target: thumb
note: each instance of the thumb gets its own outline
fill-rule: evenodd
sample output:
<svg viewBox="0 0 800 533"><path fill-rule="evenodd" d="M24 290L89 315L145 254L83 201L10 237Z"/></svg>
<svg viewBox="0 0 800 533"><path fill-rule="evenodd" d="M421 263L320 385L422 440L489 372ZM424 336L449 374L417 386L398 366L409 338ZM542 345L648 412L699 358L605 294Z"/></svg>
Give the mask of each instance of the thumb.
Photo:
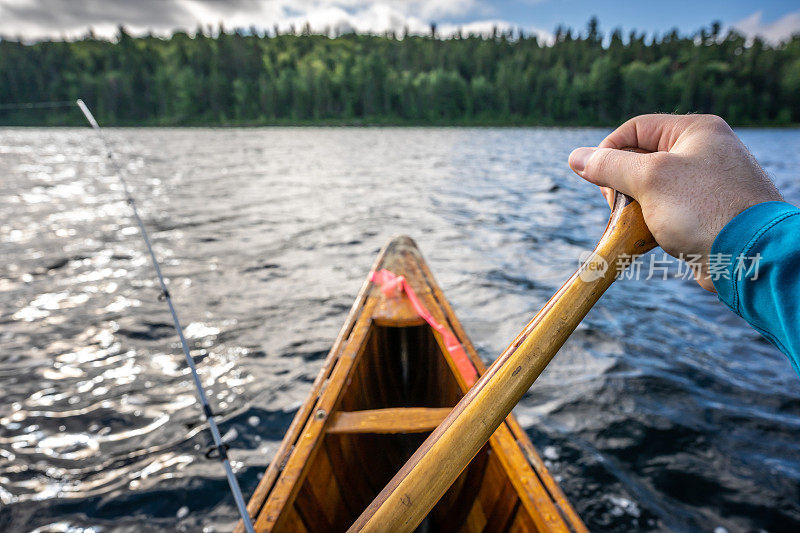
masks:
<svg viewBox="0 0 800 533"><path fill-rule="evenodd" d="M574 150L569 157L569 166L580 176L590 182L599 186L612 188L635 198L638 191L637 184L637 179L641 174L645 164L645 159L648 154L644 154L609 148L589 148L585 147Z"/></svg>

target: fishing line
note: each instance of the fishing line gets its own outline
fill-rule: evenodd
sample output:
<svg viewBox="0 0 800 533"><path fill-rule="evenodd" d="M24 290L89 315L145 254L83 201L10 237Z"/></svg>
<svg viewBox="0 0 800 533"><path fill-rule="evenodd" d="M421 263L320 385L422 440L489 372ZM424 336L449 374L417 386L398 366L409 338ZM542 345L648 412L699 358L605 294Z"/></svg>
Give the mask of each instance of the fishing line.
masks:
<svg viewBox="0 0 800 533"><path fill-rule="evenodd" d="M98 123L84 102L79 98L76 103L89 123L100 139L109 160L122 185L125 198L131 208L150 257L152 265L159 281L161 290L161 295L168 305L173 321L174 326L179 338L187 364L190 369L197 395L214 441L214 445L205 455L210 458L218 458L224 466L229 485L245 527L248 533L254 533L253 525L246 508L243 496L227 455L227 445L223 443L206 394L199 376L175 308L148 235L123 173Z"/></svg>

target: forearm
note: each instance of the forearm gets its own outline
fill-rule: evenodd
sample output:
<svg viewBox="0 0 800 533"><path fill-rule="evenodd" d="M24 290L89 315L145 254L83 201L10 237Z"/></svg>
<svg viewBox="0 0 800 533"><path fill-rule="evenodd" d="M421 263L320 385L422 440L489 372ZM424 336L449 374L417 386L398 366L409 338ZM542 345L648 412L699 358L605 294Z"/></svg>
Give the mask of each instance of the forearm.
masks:
<svg viewBox="0 0 800 533"><path fill-rule="evenodd" d="M711 251L711 260L717 263L712 280L721 300L773 343L788 356L796 372L800 375L800 209L784 202L765 202L752 207L737 216L725 226L714 241Z"/></svg>

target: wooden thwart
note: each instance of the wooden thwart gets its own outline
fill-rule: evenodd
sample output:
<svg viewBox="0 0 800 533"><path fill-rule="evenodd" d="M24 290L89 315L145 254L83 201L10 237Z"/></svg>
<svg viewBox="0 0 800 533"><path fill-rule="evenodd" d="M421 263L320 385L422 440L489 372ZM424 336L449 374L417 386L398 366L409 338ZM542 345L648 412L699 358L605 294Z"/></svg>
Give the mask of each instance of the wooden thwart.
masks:
<svg viewBox="0 0 800 533"><path fill-rule="evenodd" d="M442 422L450 412L451 408L390 408L382 409L335 413L327 429L327 433L374 433L381 434L430 432Z"/></svg>

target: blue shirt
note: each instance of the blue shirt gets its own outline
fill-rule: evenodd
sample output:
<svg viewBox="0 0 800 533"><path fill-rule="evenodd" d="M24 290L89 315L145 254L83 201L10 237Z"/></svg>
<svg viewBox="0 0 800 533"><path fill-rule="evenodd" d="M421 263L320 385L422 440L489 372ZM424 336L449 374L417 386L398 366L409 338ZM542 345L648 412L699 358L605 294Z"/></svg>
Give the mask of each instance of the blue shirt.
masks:
<svg viewBox="0 0 800 533"><path fill-rule="evenodd" d="M765 202L747 209L728 223L717 236L712 246L710 260L712 280L720 300L724 303L788 356L795 371L800 375L800 209L786 202Z"/></svg>

